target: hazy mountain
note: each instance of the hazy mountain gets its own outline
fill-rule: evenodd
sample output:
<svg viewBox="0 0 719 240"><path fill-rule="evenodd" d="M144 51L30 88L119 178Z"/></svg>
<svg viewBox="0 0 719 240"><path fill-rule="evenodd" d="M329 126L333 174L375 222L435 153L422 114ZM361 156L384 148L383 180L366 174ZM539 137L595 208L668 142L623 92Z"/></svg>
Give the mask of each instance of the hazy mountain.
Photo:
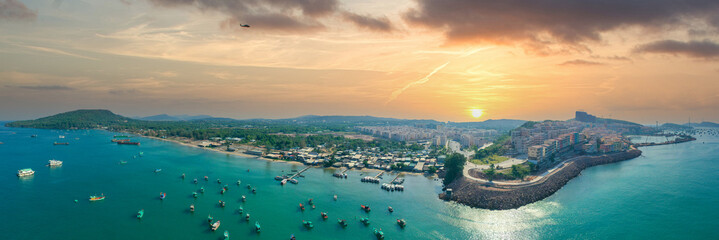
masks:
<svg viewBox="0 0 719 240"><path fill-rule="evenodd" d="M144 117L135 118L139 120L152 121L188 121L202 119L209 119L214 117L207 115L185 115L187 114L182 115L178 115L158 114L160 115L156 115Z"/></svg>
<svg viewBox="0 0 719 240"><path fill-rule="evenodd" d="M686 126L697 127L708 127L719 128L719 124L718 123L710 122L703 122L699 123L694 123L688 124L690 123L682 124Z"/></svg>

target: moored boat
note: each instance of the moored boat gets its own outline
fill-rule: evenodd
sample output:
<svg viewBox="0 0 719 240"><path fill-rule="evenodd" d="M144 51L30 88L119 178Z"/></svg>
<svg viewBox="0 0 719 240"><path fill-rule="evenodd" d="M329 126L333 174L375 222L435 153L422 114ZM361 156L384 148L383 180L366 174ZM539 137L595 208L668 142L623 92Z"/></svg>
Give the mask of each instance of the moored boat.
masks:
<svg viewBox="0 0 719 240"><path fill-rule="evenodd" d="M144 215L144 209L140 209L142 210L138 211L137 216L138 219L142 219Z"/></svg>
<svg viewBox="0 0 719 240"><path fill-rule="evenodd" d="M362 209L366 212L370 212L371 210L369 206L361 205L361 209Z"/></svg>
<svg viewBox="0 0 719 240"><path fill-rule="evenodd" d="M360 222L361 222L366 226L370 224L370 222L369 218L363 218L365 217L361 218L360 217Z"/></svg>
<svg viewBox="0 0 719 240"><path fill-rule="evenodd" d="M89 201L97 201L104 200L105 198L104 194L103 194L99 196L95 195L93 195L89 197Z"/></svg>
<svg viewBox="0 0 719 240"><path fill-rule="evenodd" d="M299 207L303 212L305 209L305 208L303 204L301 203L300 202Z"/></svg>
<svg viewBox="0 0 719 240"><path fill-rule="evenodd" d="M311 221L309 221L303 220L302 222L305 227L309 229L313 228L313 225Z"/></svg>
<svg viewBox="0 0 719 240"><path fill-rule="evenodd" d="M285 185L287 183L287 179L282 179L284 180L281 180L280 184L283 185Z"/></svg>
<svg viewBox="0 0 719 240"><path fill-rule="evenodd" d="M224 235L224 239L227 240L229 240L229 232L226 230L223 235Z"/></svg>
<svg viewBox="0 0 719 240"><path fill-rule="evenodd" d="M298 181L296 179L292 178L288 180L290 181L289 182L293 183L294 184L298 184Z"/></svg>
<svg viewBox="0 0 719 240"><path fill-rule="evenodd" d="M193 192L192 195L195 199L196 198L198 197L198 193L197 192Z"/></svg>
<svg viewBox="0 0 719 240"><path fill-rule="evenodd" d="M63 162L64 161L54 160L56 159L52 159L48 161L48 166L53 167L57 167L62 166Z"/></svg>
<svg viewBox="0 0 719 240"><path fill-rule="evenodd" d="M220 199L219 204L221 207L225 207L225 202L221 200Z"/></svg>
<svg viewBox="0 0 719 240"><path fill-rule="evenodd" d="M191 204L190 206L190 210L189 208L190 212L194 212L195 211L195 207L194 204Z"/></svg>
<svg viewBox="0 0 719 240"><path fill-rule="evenodd" d="M239 186L241 184L241 180L238 180L236 184Z"/></svg>
<svg viewBox="0 0 719 240"><path fill-rule="evenodd" d="M197 184L198 182L198 180L196 178L193 180L194 184Z"/></svg>
<svg viewBox="0 0 719 240"><path fill-rule="evenodd" d="M246 215L246 219L248 222L250 218L250 214L248 212Z"/></svg>
<svg viewBox="0 0 719 240"><path fill-rule="evenodd" d="M397 224L402 228L404 228L406 225L406 221L403 219L397 219Z"/></svg>
<svg viewBox="0 0 719 240"><path fill-rule="evenodd" d="M250 191L254 194L256 194L256 189L254 188Z"/></svg>
<svg viewBox="0 0 719 240"><path fill-rule="evenodd" d="M244 202L246 201L246 197L243 195L242 194L241 201Z"/></svg>
<svg viewBox="0 0 719 240"><path fill-rule="evenodd" d="M204 193L205 191L204 186L200 188L200 193Z"/></svg>
<svg viewBox="0 0 719 240"><path fill-rule="evenodd" d="M388 210L390 213L394 211L392 207L390 206L388 206Z"/></svg>
<svg viewBox="0 0 719 240"><path fill-rule="evenodd" d="M138 146L141 144L138 142L124 141L120 141L116 143L119 145L134 145Z"/></svg>
<svg viewBox="0 0 719 240"><path fill-rule="evenodd" d="M57 145L69 145L69 142L55 142L52 144Z"/></svg>
<svg viewBox="0 0 719 240"><path fill-rule="evenodd" d="M22 169L18 170L17 176L20 177L22 177L34 175L35 171L30 168L24 168L26 169Z"/></svg>
<svg viewBox="0 0 719 240"><path fill-rule="evenodd" d="M130 141L130 139L112 139L111 142L116 143L121 142Z"/></svg>
<svg viewBox="0 0 719 240"><path fill-rule="evenodd" d="M337 199L337 195L333 195L335 196L333 197L336 202Z"/></svg>
<svg viewBox="0 0 719 240"><path fill-rule="evenodd" d="M382 229L378 230L375 227L374 232L374 233L377 239L381 240L384 239L384 233L380 230Z"/></svg>
<svg viewBox="0 0 719 240"><path fill-rule="evenodd" d="M217 221L211 225L211 227L212 231L216 231L219 227L220 226L220 222L219 220Z"/></svg>
<svg viewBox="0 0 719 240"><path fill-rule="evenodd" d="M256 232L260 233L259 232L261 231L261 227L259 223L259 222L256 221L255 224L255 228Z"/></svg>
<svg viewBox="0 0 719 240"><path fill-rule="evenodd" d="M348 224L347 224L346 220L342 219L338 219L338 224L339 224L343 227L347 227Z"/></svg>
<svg viewBox="0 0 719 240"><path fill-rule="evenodd" d="M182 173L181 178L183 179L187 178L186 177L185 173Z"/></svg>
<svg viewBox="0 0 719 240"><path fill-rule="evenodd" d="M214 218L210 215L208 215L208 222L211 223L213 219Z"/></svg>
<svg viewBox="0 0 719 240"><path fill-rule="evenodd" d="M324 212L321 212L321 218L322 216L323 220L327 220L328 219L328 215Z"/></svg>
<svg viewBox="0 0 719 240"><path fill-rule="evenodd" d="M120 161L120 164L123 165L127 163L127 161Z"/></svg>
<svg viewBox="0 0 719 240"><path fill-rule="evenodd" d="M238 211L239 214L243 214L244 209L242 208L244 207L240 206L237 211Z"/></svg>
<svg viewBox="0 0 719 240"><path fill-rule="evenodd" d="M161 172L163 170L161 169L155 169L154 172L157 173Z"/></svg>
<svg viewBox="0 0 719 240"><path fill-rule="evenodd" d="M162 192L161 191L160 198L162 200L164 200L166 196L166 193Z"/></svg>

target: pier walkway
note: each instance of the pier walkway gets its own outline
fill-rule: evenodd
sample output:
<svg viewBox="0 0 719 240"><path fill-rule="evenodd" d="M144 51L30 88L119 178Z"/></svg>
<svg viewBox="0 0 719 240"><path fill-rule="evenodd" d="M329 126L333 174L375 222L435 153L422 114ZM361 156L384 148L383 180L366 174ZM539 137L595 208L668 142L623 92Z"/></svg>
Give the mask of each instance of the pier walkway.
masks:
<svg viewBox="0 0 719 240"><path fill-rule="evenodd" d="M296 173L288 178L288 179L292 179L298 176L302 173L309 169L310 168L312 167L310 166L308 166L301 170Z"/></svg>

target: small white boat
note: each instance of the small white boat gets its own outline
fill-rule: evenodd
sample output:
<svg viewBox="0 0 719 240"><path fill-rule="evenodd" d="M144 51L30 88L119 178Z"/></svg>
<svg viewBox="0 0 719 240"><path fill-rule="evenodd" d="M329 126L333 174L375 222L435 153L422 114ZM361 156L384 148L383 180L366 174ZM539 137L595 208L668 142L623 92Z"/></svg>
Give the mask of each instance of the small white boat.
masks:
<svg viewBox="0 0 719 240"><path fill-rule="evenodd" d="M50 161L49 159L48 166L54 167L61 166L62 166L63 162L58 160L51 159Z"/></svg>
<svg viewBox="0 0 719 240"><path fill-rule="evenodd" d="M219 220L217 221L211 225L211 227L212 231L216 231L219 227L220 226L220 222Z"/></svg>
<svg viewBox="0 0 719 240"><path fill-rule="evenodd" d="M24 169L18 170L17 176L20 177L29 176L34 175L35 171L30 168L28 168Z"/></svg>

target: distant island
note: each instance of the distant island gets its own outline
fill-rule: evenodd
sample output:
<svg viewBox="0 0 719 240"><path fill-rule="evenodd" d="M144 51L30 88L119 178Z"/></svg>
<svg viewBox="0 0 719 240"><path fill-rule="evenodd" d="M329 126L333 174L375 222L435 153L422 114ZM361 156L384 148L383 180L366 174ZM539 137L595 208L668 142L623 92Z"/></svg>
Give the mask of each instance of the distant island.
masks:
<svg viewBox="0 0 719 240"><path fill-rule="evenodd" d="M108 110L92 109L71 111L33 120L9 122L5 126L14 127L58 129L100 129L171 141L189 146L271 160L300 162L307 165L352 169L364 168L436 175L444 179L445 188L439 197L475 207L494 209L516 208L548 197L587 167L633 159L642 153L636 147L686 142L695 139L683 132L693 127L675 124L665 124L660 127L643 125L622 120L599 118L579 110L573 119L562 121L549 120L540 122L506 119L477 122L440 122L432 120L412 120L366 116L321 116L313 115L284 119L255 119L239 120L227 118L215 118L208 115L175 117L164 114L137 119L117 115ZM628 135L643 135L675 137L662 143L631 143ZM380 182L368 176L367 182Z"/></svg>

